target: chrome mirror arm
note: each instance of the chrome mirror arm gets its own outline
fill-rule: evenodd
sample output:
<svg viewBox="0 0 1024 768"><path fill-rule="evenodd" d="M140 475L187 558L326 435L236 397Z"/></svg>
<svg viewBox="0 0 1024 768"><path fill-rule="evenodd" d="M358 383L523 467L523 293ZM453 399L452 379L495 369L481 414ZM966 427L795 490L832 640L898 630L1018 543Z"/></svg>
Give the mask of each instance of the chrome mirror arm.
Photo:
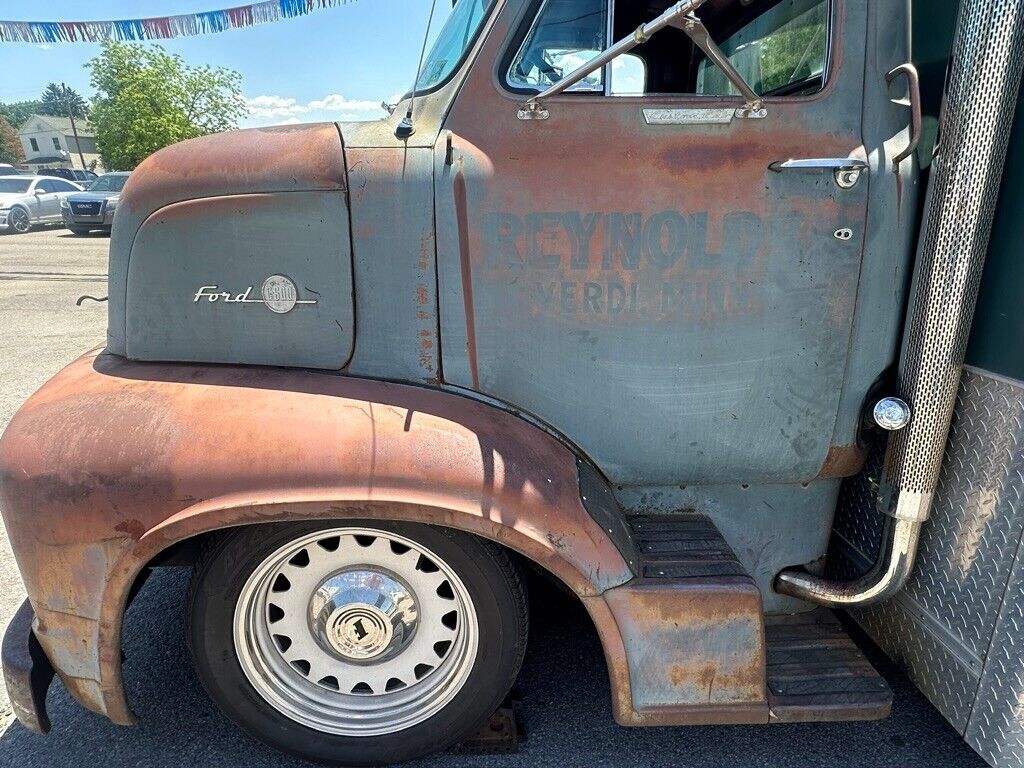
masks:
<svg viewBox="0 0 1024 768"><path fill-rule="evenodd" d="M706 28L694 13L709 0L681 0L653 20L637 28L632 35L620 40L549 87L526 100L521 106L518 114L521 119L546 119L550 114L543 104L543 100L562 93L619 56L628 52L650 39L654 34L668 26L674 26L683 30L711 61L723 71L727 79L737 88L747 101L741 112L751 116L764 117L764 111L761 97L757 95L711 38Z"/></svg>
<svg viewBox="0 0 1024 768"><path fill-rule="evenodd" d="M760 112L764 109L761 96L755 92L711 37L706 27L696 15L691 12L672 22L672 25L682 29L688 36L723 73L728 80L740 93L747 100L743 110L751 113Z"/></svg>

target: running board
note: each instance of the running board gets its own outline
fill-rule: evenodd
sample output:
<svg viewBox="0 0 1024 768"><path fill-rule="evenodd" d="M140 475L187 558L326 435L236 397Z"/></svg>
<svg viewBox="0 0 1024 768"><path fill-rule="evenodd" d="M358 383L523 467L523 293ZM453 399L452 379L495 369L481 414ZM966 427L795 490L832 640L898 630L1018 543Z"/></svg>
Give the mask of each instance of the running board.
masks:
<svg viewBox="0 0 1024 768"><path fill-rule="evenodd" d="M782 617L770 617L766 620L768 692L772 723L879 720L889 716L892 703L892 690L852 640L831 611L822 609L808 613Z"/></svg>
<svg viewBox="0 0 1024 768"><path fill-rule="evenodd" d="M889 714L892 692L829 611L819 610L794 616L765 618L760 590L711 520L696 513L627 518L638 558L637 578L598 597L585 599L604 636L611 630L621 638L620 648L605 647L617 694L613 702L616 720L622 725L763 724L774 722L812 722L879 719Z"/></svg>

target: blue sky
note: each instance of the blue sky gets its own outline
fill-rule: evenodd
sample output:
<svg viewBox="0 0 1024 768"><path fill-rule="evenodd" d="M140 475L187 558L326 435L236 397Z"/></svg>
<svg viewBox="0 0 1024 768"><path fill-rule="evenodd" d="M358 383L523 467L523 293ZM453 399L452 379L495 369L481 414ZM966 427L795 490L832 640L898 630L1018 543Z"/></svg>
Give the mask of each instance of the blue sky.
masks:
<svg viewBox="0 0 1024 768"><path fill-rule="evenodd" d="M250 115L241 122L243 126L326 120L374 119L383 116L379 103L407 90L413 81L431 0L355 0L346 5L267 25L192 38L163 41L162 45L189 63L229 67L242 74L242 91L250 106ZM83 43L40 45L0 42L0 71L7 73L0 81L0 102L35 99L49 81L64 82L89 98L92 91L84 64L98 53L99 45ZM220 9L241 4L248 0L136 0L132 2L105 0L49 0L45 3L7 2L0 4L0 19L31 21L68 20L74 21L149 17ZM438 0L433 30L435 34L451 6L449 0Z"/></svg>

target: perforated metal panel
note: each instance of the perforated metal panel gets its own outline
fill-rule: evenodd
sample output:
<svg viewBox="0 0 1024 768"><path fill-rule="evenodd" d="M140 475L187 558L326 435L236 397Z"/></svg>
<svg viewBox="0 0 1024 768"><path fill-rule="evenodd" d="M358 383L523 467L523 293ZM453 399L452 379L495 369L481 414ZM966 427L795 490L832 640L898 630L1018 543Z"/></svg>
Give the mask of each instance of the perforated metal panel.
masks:
<svg viewBox="0 0 1024 768"><path fill-rule="evenodd" d="M1024 60L1024 8L1021 0L991 0L962 3L958 29L953 49L945 113L941 121L940 149L934 162L908 326L899 375L901 394L915 409L911 425L892 438L886 465L886 478L893 489L914 494L929 494L936 488L950 414L953 409L993 217Z"/></svg>

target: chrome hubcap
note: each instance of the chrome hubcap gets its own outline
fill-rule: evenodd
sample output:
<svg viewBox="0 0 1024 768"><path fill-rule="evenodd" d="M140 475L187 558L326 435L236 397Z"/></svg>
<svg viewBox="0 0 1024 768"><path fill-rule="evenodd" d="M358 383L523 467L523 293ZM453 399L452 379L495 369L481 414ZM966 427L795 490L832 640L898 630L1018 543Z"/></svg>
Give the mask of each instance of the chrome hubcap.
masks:
<svg viewBox="0 0 1024 768"><path fill-rule="evenodd" d="M314 593L309 607L310 623L316 638L325 649L338 655L342 660L356 663L380 658L391 658L406 648L413 637L418 621L417 607L411 589L387 573L371 570L355 570L334 575L324 581Z"/></svg>
<svg viewBox="0 0 1024 768"><path fill-rule="evenodd" d="M20 209L15 209L10 213L12 226L18 233L23 233L28 231L30 227L30 223L29 218L25 212Z"/></svg>
<svg viewBox="0 0 1024 768"><path fill-rule="evenodd" d="M283 546L260 564L245 583L235 609L234 639L240 665L248 680L266 701L284 715L311 728L340 735L371 736L397 732L427 720L452 700L470 676L478 649L479 625L471 598L462 580L441 558L418 543L389 532L373 529L338 528L315 532Z"/></svg>

